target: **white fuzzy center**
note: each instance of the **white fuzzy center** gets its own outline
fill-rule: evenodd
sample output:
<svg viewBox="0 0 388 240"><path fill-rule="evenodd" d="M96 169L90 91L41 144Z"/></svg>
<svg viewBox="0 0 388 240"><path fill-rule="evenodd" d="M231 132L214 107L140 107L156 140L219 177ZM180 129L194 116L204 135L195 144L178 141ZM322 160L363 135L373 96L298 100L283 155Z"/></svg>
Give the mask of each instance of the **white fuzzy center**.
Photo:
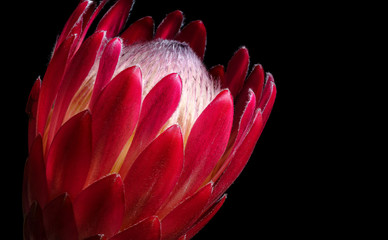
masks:
<svg viewBox="0 0 388 240"><path fill-rule="evenodd" d="M158 39L149 42L127 46L123 48L121 57L116 70L116 74L131 66L138 65L142 71L143 83L143 99L154 86L164 77L172 73L178 73L182 80L182 96L178 108L173 115L168 121L165 128L173 124L178 123L181 127L183 133L186 138L190 130L196 119L204 109L214 98L221 90L220 84L218 80L212 79L203 63L187 44L172 40L164 40Z"/></svg>

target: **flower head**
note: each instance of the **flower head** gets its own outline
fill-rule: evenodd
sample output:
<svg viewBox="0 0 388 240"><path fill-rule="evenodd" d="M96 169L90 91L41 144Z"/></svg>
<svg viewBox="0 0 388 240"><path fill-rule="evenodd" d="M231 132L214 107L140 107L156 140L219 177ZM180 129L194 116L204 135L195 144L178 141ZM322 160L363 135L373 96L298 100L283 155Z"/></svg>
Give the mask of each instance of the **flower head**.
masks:
<svg viewBox="0 0 388 240"><path fill-rule="evenodd" d="M205 52L206 31L202 21L193 21L182 29L183 12L175 11L167 15L154 34L152 17L145 17L135 22L126 29L122 30L132 6L132 0L118 0L100 21L95 32L85 39L86 32L97 15L108 0L103 0L98 6L94 1L82 0L70 17L56 43L52 57L42 81L38 79L32 89L27 106L29 117L29 155L25 169L23 188L23 209L25 216L24 235L25 239L173 239L190 239L211 219L227 198L224 193L241 172L249 158L268 118L275 99L276 90L271 73L265 76L261 65L255 65L246 79L249 63L248 51L244 46L234 53L226 68L219 65L208 70L202 61Z"/></svg>

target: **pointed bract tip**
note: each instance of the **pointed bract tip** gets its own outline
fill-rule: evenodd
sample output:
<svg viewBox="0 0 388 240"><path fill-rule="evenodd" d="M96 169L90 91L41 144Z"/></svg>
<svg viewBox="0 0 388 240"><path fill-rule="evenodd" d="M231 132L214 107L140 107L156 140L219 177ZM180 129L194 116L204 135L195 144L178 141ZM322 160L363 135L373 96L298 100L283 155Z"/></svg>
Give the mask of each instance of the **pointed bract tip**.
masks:
<svg viewBox="0 0 388 240"><path fill-rule="evenodd" d="M255 65L254 63L253 69L257 68L261 70L263 70L263 68L262 64L258 63L256 63Z"/></svg>
<svg viewBox="0 0 388 240"><path fill-rule="evenodd" d="M142 73L141 68L139 64L135 64L137 65L134 65L130 67L129 67L122 71L122 72L127 71L131 72L136 75L140 77L140 78L142 77Z"/></svg>
<svg viewBox="0 0 388 240"><path fill-rule="evenodd" d="M165 77L169 77L173 80L180 84L181 88L182 86L182 80L179 74L177 73L172 73L170 74Z"/></svg>
<svg viewBox="0 0 388 240"><path fill-rule="evenodd" d="M183 11L182 11L178 9L170 13L172 14L176 14L183 15Z"/></svg>
<svg viewBox="0 0 388 240"><path fill-rule="evenodd" d="M266 82L270 82L274 84L276 84L274 82L274 78L272 74L270 72L266 72Z"/></svg>
<svg viewBox="0 0 388 240"><path fill-rule="evenodd" d="M232 94L229 89L225 89L219 93L217 97L220 98L226 99L230 99L230 100L233 104L233 98Z"/></svg>
<svg viewBox="0 0 388 240"><path fill-rule="evenodd" d="M111 43L114 44L112 43L117 44L122 44L123 40L119 37L114 37L116 38L112 38L110 41L110 43Z"/></svg>
<svg viewBox="0 0 388 240"><path fill-rule="evenodd" d="M247 47L243 45L244 46L242 46L234 53L236 54L241 52L242 53L245 55L247 55L249 59L249 52Z"/></svg>

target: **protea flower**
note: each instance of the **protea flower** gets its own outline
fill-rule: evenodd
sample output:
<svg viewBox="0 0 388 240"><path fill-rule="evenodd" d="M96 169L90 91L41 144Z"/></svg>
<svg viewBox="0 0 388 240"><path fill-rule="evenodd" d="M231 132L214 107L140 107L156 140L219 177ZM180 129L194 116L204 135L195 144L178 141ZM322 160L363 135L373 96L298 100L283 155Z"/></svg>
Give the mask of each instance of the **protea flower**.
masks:
<svg viewBox="0 0 388 240"><path fill-rule="evenodd" d="M175 11L167 15L154 32L154 24L151 17L142 18L121 32L132 6L132 0L118 0L103 17L97 26L96 31L84 40L88 28L107 1L102 1L99 5L92 1L83 0L70 17L56 43L49 65L42 81L38 79L33 86L27 106L29 117L29 155L25 168L23 189L24 239L109 239L113 240L136 239L190 239L214 216L224 202L226 197L224 193L241 172L249 158L268 118L275 98L276 90L271 74L265 75L261 65L255 65L246 79L249 63L248 50L244 47L237 50L229 62L225 72L223 66L219 65L207 70L202 61L205 51L206 31L202 21L193 21L182 29L183 12Z"/></svg>

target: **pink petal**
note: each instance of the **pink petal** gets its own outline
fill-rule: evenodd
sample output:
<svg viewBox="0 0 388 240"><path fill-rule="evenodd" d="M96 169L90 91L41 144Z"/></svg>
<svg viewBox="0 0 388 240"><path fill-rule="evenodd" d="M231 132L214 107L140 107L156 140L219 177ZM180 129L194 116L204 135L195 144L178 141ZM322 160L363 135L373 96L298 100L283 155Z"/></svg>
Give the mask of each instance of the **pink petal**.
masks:
<svg viewBox="0 0 388 240"><path fill-rule="evenodd" d="M242 171L249 159L253 151L257 141L258 140L263 128L263 121L261 112L257 110L257 112L247 135L243 140L239 147L230 155L231 158L229 166L226 169L215 184L213 192L210 203L218 199L234 181Z"/></svg>
<svg viewBox="0 0 388 240"><path fill-rule="evenodd" d="M122 231L111 238L108 240L127 240L131 239L136 240L136 239L147 240L159 240L160 238L160 234L161 228L159 219L155 216L150 216L152 217L147 218L140 222Z"/></svg>
<svg viewBox="0 0 388 240"><path fill-rule="evenodd" d="M43 157L43 152L42 139L40 135L38 135L33 142L31 146L30 153L26 163L24 176L25 180L25 187L23 191L24 207L25 211L30 208L33 201L37 201L40 206L45 206L48 200L48 190L47 185L45 165Z"/></svg>
<svg viewBox="0 0 388 240"><path fill-rule="evenodd" d="M140 111L142 88L140 67L130 67L119 73L106 87L101 93L92 109L92 147L93 153L91 167L87 182L89 183L109 173L124 146L129 139L138 121Z"/></svg>
<svg viewBox="0 0 388 240"><path fill-rule="evenodd" d="M48 185L50 190L50 194L52 198L66 192L70 194L70 196L74 198L83 188L90 165L91 159L91 118L90 113L86 110L76 115L66 122L59 130L52 143L47 156L47 163L46 170Z"/></svg>
<svg viewBox="0 0 388 240"><path fill-rule="evenodd" d="M248 50L244 47L243 47L236 51L234 55L230 60L227 67L225 77L225 81L223 87L229 88L229 89L234 97L239 93L242 88L243 87L245 78L247 74L249 63L249 55Z"/></svg>
<svg viewBox="0 0 388 240"><path fill-rule="evenodd" d="M226 195L225 194L222 198L215 203L204 213L202 215L200 218L189 231L185 235L187 239L190 239L195 235L211 220L221 207L224 203L226 199Z"/></svg>
<svg viewBox="0 0 388 240"><path fill-rule="evenodd" d="M178 33L175 39L179 41L188 43L189 45L198 56L202 59L204 58L206 43L206 29L202 21L198 20L199 21L194 21L190 23Z"/></svg>
<svg viewBox="0 0 388 240"><path fill-rule="evenodd" d="M239 95L245 96L250 88L255 93L256 97L256 103L258 104L262 94L264 83L264 72L263 68L260 64L256 64L258 65L255 65L252 71L248 77L244 85L243 89Z"/></svg>
<svg viewBox="0 0 388 240"><path fill-rule="evenodd" d="M111 174L95 182L80 193L74 201L74 212L79 234L79 238L83 239L84 238L99 234L103 234L108 238L114 235L119 230L122 223L124 211L124 193L122 181L120 176L116 174Z"/></svg>
<svg viewBox="0 0 388 240"><path fill-rule="evenodd" d="M133 4L133 0L118 0L109 10L104 16L99 23L96 31L101 31L99 30L106 31L107 33L107 38L111 38L117 35L125 24Z"/></svg>
<svg viewBox="0 0 388 240"><path fill-rule="evenodd" d="M124 226L129 226L134 223L149 216L154 215L158 209L162 206L176 184L181 173L183 162L183 140L179 125L173 125L154 140L142 153L137 159L133 165L124 181L126 202L126 218L124 221Z"/></svg>
<svg viewBox="0 0 388 240"><path fill-rule="evenodd" d="M264 125L268 119L274 103L276 96L276 88L272 74L268 73L267 72L267 77L265 86L263 92L262 97L260 100L258 108L262 109L263 115L263 117Z"/></svg>
<svg viewBox="0 0 388 240"><path fill-rule="evenodd" d="M82 43L83 39L81 39L82 33L83 22L81 18L80 20L72 29L67 38L70 38L75 37L75 39L71 48L68 55L68 59L71 59L74 55L74 54L79 48ZM55 51L54 54L56 53Z"/></svg>
<svg viewBox="0 0 388 240"><path fill-rule="evenodd" d="M192 194L201 186L214 168L216 164L223 154L226 148L229 139L233 118L233 100L228 90L224 90L211 102L197 119L192 128L185 147L185 159L182 174L172 197L169 204L171 205Z"/></svg>
<svg viewBox="0 0 388 240"><path fill-rule="evenodd" d="M37 134L37 129L36 125L37 119L37 108L40 90L41 88L41 81L39 77L35 82L29 95L26 107L26 112L29 116L28 129L28 146L30 150L32 143L35 138Z"/></svg>
<svg viewBox="0 0 388 240"><path fill-rule="evenodd" d="M55 50L55 52L58 48L66 38L71 35L72 34L70 34L75 26L79 24L85 14L92 9L93 2L89 1L81 1L80 3L74 11L66 23L64 28L62 32L57 41Z"/></svg>
<svg viewBox="0 0 388 240"><path fill-rule="evenodd" d="M93 93L89 105L90 108L92 108L97 98L101 92L104 87L108 84L112 77L116 68L121 53L122 47L121 39L117 38L113 38L107 45L105 48L100 60L99 67L93 89Z"/></svg>
<svg viewBox="0 0 388 240"><path fill-rule="evenodd" d="M169 213L166 217L162 219L162 240L171 240L176 239L186 232L195 222L201 214L208 201L209 198L212 192L212 183L209 183L203 187L190 197L186 199L179 205Z"/></svg>
<svg viewBox="0 0 388 240"><path fill-rule="evenodd" d="M225 79L225 75L224 66L222 65L217 65L213 67L209 70L209 72L210 74L214 80L216 80L220 81L221 85L222 85Z"/></svg>
<svg viewBox="0 0 388 240"><path fill-rule="evenodd" d="M126 174L136 158L160 132L161 129L175 111L179 103L182 90L182 83L178 74L173 73L165 77L156 84L146 96L143 102L140 116L136 131L131 147L128 152L125 160L120 170L120 174L125 178Z"/></svg>
<svg viewBox="0 0 388 240"><path fill-rule="evenodd" d="M97 10L99 9L95 9L96 3L92 2L91 7L88 8L76 24L73 28L69 35L75 34L79 35L79 39L77 44L75 47L75 51L77 51L83 42L86 35L87 31L91 24L95 16Z"/></svg>
<svg viewBox="0 0 388 240"><path fill-rule="evenodd" d="M68 62L70 53L71 53L77 39L77 36L73 35L68 38L60 45L58 49L54 54L47 68L46 72L44 76L40 93L38 105L37 120L37 129L38 133L43 134L47 119L62 80L63 75Z"/></svg>
<svg viewBox="0 0 388 240"><path fill-rule="evenodd" d="M85 41L71 61L63 78L62 83L59 89L57 97L55 101L54 109L51 120L50 130L48 138L48 143L51 142L55 134L59 128L61 126L70 103L74 95L77 91L89 73L99 55L100 50L102 50L104 44L105 34L104 32L99 32L94 34Z"/></svg>
<svg viewBox="0 0 388 240"><path fill-rule="evenodd" d="M43 222L43 218L42 211L38 203L34 202L31 207L24 220L24 224L23 231L24 240L48 240L46 236L44 227Z"/></svg>
<svg viewBox="0 0 388 240"><path fill-rule="evenodd" d="M249 131L251 126L253 117L255 116L256 104L256 99L255 95L250 88L246 97L238 99L236 104L233 125L227 149L227 153L230 153L224 155L222 159L218 162L216 167L213 171L212 181L216 182L220 175L221 175L232 159L233 154L240 145Z"/></svg>
<svg viewBox="0 0 388 240"><path fill-rule="evenodd" d="M79 43L80 44L82 43L87 33L89 28L95 19L102 9L106 4L106 3L110 1L111 0L101 0L98 6L96 7L95 8L96 3L95 2L91 3L93 4L93 6L92 10L88 11L83 18L82 25L81 33ZM91 0L87 0L85 1L89 1ZM78 49L79 45L77 48Z"/></svg>
<svg viewBox="0 0 388 240"><path fill-rule="evenodd" d="M234 123L239 123L233 126L236 127L231 129L234 134L233 130L237 131L236 141L237 143L241 139L248 128L249 124L250 124L255 112L256 108L256 97L253 91L250 89L247 94L246 97L242 97L236 102L235 113L235 119Z"/></svg>
<svg viewBox="0 0 388 240"><path fill-rule="evenodd" d="M74 217L72 203L68 195L64 194L58 197L52 201L44 208L43 213L44 225L46 230L47 240L59 240L78 239L78 233L77 228Z"/></svg>
<svg viewBox="0 0 388 240"><path fill-rule="evenodd" d="M183 21L183 14L181 11L177 10L176 11L169 13L161 23L158 27L155 34L155 39L159 38L164 39L174 39L174 38L180 29Z"/></svg>
<svg viewBox="0 0 388 240"><path fill-rule="evenodd" d="M122 38L125 45L129 45L135 43L148 41L152 40L153 36L154 23L152 17L145 17L141 19L140 19L134 23L129 26L121 35L120 37Z"/></svg>

